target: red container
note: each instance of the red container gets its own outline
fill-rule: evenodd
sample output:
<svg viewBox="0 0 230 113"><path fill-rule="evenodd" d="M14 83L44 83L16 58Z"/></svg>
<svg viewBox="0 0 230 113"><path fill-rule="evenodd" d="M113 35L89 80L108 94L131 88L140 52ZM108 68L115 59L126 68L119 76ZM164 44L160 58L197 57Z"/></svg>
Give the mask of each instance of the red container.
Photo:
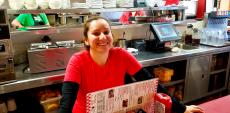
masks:
<svg viewBox="0 0 230 113"><path fill-rule="evenodd" d="M162 93L157 93L155 96L155 100L165 105L165 113L171 113L172 102L171 97L166 94Z"/></svg>

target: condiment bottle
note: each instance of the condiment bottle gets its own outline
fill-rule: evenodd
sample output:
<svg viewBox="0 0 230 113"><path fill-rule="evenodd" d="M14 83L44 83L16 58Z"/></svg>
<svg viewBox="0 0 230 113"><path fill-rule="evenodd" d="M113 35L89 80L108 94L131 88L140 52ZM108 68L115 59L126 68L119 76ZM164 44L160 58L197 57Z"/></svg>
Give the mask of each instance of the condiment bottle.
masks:
<svg viewBox="0 0 230 113"><path fill-rule="evenodd" d="M200 38L198 33L198 29L196 28L193 29L192 41L192 45L195 46L199 46L200 42Z"/></svg>
<svg viewBox="0 0 230 113"><path fill-rule="evenodd" d="M188 24L187 26L185 38L185 44L192 44L192 39L193 29L193 25L192 24Z"/></svg>

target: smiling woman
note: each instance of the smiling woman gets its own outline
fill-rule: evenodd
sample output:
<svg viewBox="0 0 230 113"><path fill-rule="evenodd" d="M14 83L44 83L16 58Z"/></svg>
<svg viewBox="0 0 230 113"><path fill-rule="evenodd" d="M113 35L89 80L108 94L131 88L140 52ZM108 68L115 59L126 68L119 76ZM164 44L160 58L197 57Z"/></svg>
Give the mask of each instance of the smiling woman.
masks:
<svg viewBox="0 0 230 113"><path fill-rule="evenodd" d="M67 66L64 80L62 90L62 97L60 107L60 113L86 113L86 94L96 91L104 89L123 85L129 81L125 78L128 76L133 77L137 81L141 81L146 80L154 78L149 72L145 70L135 57L130 54L129 52L122 48L116 47L112 47L113 39L111 28L108 21L101 17L92 17L94 18L88 19L84 25L84 42L87 48L87 49L81 52L74 54L71 58ZM190 111L196 109L190 106L187 107L172 97L173 104L172 106L172 110L178 113L184 113L184 111L190 112ZM158 85L158 91L168 94L166 90L160 85ZM197 109L196 108L197 113L202 113L202 109Z"/></svg>
<svg viewBox="0 0 230 113"><path fill-rule="evenodd" d="M88 32L86 33L84 41L86 45L88 45L90 48L90 52L94 52L91 54L101 54L101 52L108 54L109 51L112 46L113 42L113 39L110 27L107 21L103 19L100 19L96 21L93 21L89 24L85 24L86 28L89 27ZM102 63L103 64L106 62Z"/></svg>

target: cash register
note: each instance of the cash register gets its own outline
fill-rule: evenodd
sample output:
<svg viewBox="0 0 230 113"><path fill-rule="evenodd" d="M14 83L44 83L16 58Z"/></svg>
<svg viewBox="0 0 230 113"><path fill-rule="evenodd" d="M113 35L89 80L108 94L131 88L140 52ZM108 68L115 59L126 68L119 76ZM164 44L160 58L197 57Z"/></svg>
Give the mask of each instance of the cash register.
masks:
<svg viewBox="0 0 230 113"><path fill-rule="evenodd" d="M172 23L153 23L151 24L150 25L150 31L153 33L154 37L153 39L150 39L146 41L146 49L154 52L161 52L170 51L171 49L166 46L166 43L170 43L172 41L176 41L180 39L176 30Z"/></svg>

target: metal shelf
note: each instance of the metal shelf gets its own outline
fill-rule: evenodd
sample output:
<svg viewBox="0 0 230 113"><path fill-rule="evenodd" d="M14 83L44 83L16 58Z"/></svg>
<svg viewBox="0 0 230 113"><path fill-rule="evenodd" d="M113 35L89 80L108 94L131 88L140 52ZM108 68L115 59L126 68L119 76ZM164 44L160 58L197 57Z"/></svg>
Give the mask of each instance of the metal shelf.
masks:
<svg viewBox="0 0 230 113"><path fill-rule="evenodd" d="M184 79L180 80L173 81L166 83L162 83L160 81L160 84L162 84L164 87L171 86L182 83L184 83L185 80Z"/></svg>
<svg viewBox="0 0 230 113"><path fill-rule="evenodd" d="M227 70L225 69L219 69L221 70L216 70L211 72L210 74L215 74L219 73L224 72Z"/></svg>
<svg viewBox="0 0 230 113"><path fill-rule="evenodd" d="M26 33L41 35L46 35L58 33L70 32L75 31L78 29L81 29L82 27L82 25L73 25L69 26L65 25L66 26L62 26L52 27L48 29L40 30L36 30L20 31L11 31L10 33L13 35L21 35ZM131 24L115 24L115 26L112 22L111 27L112 25L112 29L122 29L133 28L147 26L151 24L152 23L147 23ZM178 24L186 22L187 21L176 21L171 23L175 24Z"/></svg>
<svg viewBox="0 0 230 113"><path fill-rule="evenodd" d="M29 9L16 10L8 9L7 12L9 14L13 14L30 13L44 13L48 14L59 13L69 13L86 14L92 13L109 12L116 12L131 11L148 10L180 10L187 9L187 7L181 6L173 6L167 7L169 6L165 6L163 7L152 7L154 8L148 7L132 8L109 8L93 9L80 8L76 9L39 9L27 10Z"/></svg>
<svg viewBox="0 0 230 113"><path fill-rule="evenodd" d="M78 9L37 9L29 10L25 9L21 10L16 10L8 9L7 12L9 14L14 14L29 13L44 13L49 14L64 13L72 13L85 14L89 13L89 10L87 9L80 8Z"/></svg>

